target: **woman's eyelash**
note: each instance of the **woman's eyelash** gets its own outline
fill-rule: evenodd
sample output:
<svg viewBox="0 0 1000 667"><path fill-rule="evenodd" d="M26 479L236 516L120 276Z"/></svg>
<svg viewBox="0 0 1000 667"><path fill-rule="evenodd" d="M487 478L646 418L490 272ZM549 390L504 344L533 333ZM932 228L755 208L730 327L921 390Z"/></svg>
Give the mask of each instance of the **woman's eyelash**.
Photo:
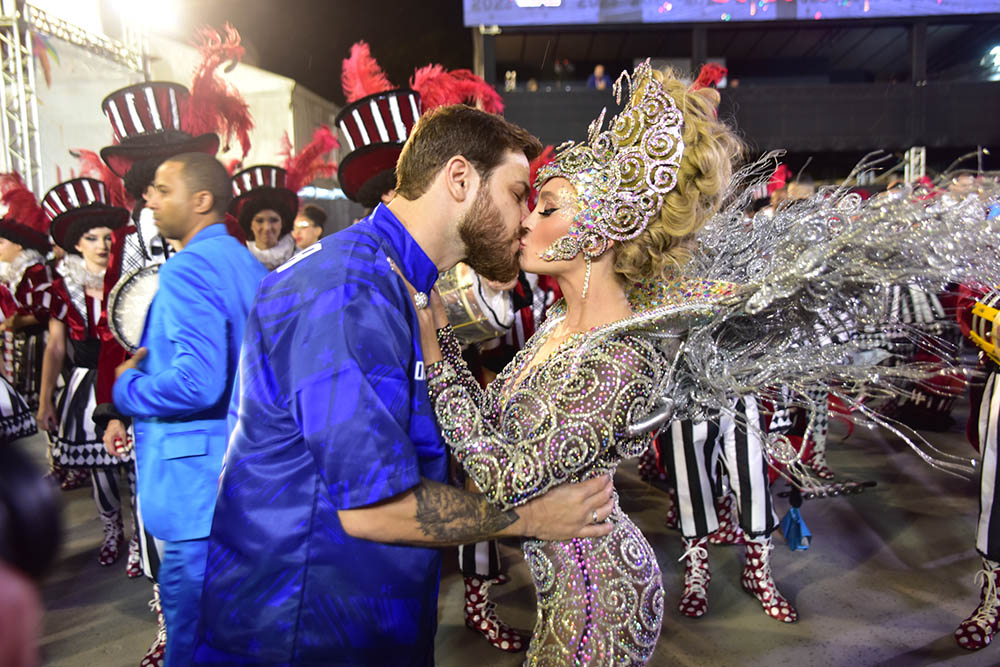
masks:
<svg viewBox="0 0 1000 667"><path fill-rule="evenodd" d="M552 208L544 209L540 214L540 216L544 217L548 217L558 210L558 207L550 207Z"/></svg>

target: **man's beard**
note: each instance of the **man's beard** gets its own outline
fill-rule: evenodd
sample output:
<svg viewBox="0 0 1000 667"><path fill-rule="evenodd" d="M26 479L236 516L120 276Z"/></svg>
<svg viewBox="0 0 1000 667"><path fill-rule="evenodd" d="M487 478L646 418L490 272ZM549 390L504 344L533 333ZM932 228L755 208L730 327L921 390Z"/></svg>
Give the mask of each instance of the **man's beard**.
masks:
<svg viewBox="0 0 1000 667"><path fill-rule="evenodd" d="M466 247L466 263L478 274L489 281L508 282L517 277L519 269L519 251L511 252L511 246L521 235L512 236L508 234L503 223L501 214L494 204L484 184L481 188L471 209L459 223L460 237Z"/></svg>

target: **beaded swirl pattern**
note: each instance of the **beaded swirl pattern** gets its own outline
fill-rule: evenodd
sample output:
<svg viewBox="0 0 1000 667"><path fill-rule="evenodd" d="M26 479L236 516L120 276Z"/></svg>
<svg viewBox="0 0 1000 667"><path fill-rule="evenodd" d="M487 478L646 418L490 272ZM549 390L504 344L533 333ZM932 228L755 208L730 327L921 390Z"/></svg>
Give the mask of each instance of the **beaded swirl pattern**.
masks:
<svg viewBox="0 0 1000 667"><path fill-rule="evenodd" d="M567 142L560 146L554 161L540 169L536 181L536 188L555 177L567 178L576 189L580 206L569 232L579 247L591 256L601 255L609 240L622 241L635 238L659 215L664 196L676 187L678 171L684 148L682 136L683 117L675 102L656 79L647 59L630 74L624 71L614 85L615 100L620 104L626 85L628 99L620 113L611 120L608 129L602 131L606 110L590 125L586 143Z"/></svg>

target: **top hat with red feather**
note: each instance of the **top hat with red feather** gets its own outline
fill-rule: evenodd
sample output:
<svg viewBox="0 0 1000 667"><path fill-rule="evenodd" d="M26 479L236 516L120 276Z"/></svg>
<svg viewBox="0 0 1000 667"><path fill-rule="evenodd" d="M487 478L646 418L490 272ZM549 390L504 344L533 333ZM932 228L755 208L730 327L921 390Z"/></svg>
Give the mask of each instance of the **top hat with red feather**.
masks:
<svg viewBox="0 0 1000 667"><path fill-rule="evenodd" d="M382 173L392 176L403 146L420 115L440 106L461 103L472 103L490 113L502 113L503 105L500 96L488 83L468 70L447 71L441 65L431 64L417 69L409 82L409 88L395 88L372 56L368 45L362 41L352 45L350 56L343 61L342 82L348 105L337 116L336 123L350 152L339 163L338 174L341 188L348 197L367 205L376 202L381 193L367 193L372 183L386 183L378 178Z"/></svg>
<svg viewBox="0 0 1000 667"><path fill-rule="evenodd" d="M0 236L26 248L34 249L45 254L50 249L49 236L49 220L39 206L34 194L28 189L18 173L13 172L0 175L0 200L8 207L0 222Z"/></svg>
<svg viewBox="0 0 1000 667"><path fill-rule="evenodd" d="M338 168L338 175L341 187L347 197L355 199L362 186L371 178L386 170L393 170L410 131L420 115L420 95L414 91L405 89L381 92L366 96L342 109L335 121L350 152L341 161Z"/></svg>
<svg viewBox="0 0 1000 667"><path fill-rule="evenodd" d="M44 197L41 205L44 212L51 222L50 233L55 243L68 252L76 252L75 248L81 236L89 230L96 227L105 227L116 229L127 224L130 218L130 212L126 209L111 205L111 195L104 182L91 178L75 178L54 186Z"/></svg>
<svg viewBox="0 0 1000 667"><path fill-rule="evenodd" d="M108 95L102 103L102 108L111 124L116 144L101 149L101 157L116 174L123 177L135 161L148 158L165 158L185 152L202 152L214 155L218 150L220 142L216 133L205 133L194 136L183 130L182 120L188 112L190 94L185 86L168 82L146 82L125 87Z"/></svg>
<svg viewBox="0 0 1000 667"><path fill-rule="evenodd" d="M250 240L254 238L251 226L252 219L261 211L269 209L278 213L282 220L281 236L290 233L298 207L298 194L287 186L287 173L285 169L272 165L258 165L241 171L234 175L232 180L234 198L228 211L236 218Z"/></svg>

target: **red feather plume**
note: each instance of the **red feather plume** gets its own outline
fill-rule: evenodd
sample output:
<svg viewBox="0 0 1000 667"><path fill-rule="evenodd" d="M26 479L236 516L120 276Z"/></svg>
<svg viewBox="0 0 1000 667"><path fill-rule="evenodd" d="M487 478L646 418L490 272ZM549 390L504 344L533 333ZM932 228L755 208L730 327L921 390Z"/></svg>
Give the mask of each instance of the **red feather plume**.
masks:
<svg viewBox="0 0 1000 667"><path fill-rule="evenodd" d="M343 60L341 78L344 92L348 105L366 96L391 90L395 88L382 69L371 55L369 45L362 40L352 45L350 55Z"/></svg>
<svg viewBox="0 0 1000 667"><path fill-rule="evenodd" d="M708 87L717 85L728 73L728 69L720 65L713 63L705 63L702 67L695 81L690 86L691 90L697 90Z"/></svg>
<svg viewBox="0 0 1000 667"><path fill-rule="evenodd" d="M410 80L410 87L421 95L421 105L424 113L437 107L455 104L471 103L489 113L502 113L503 105L500 95L484 80L467 69L448 71L440 64L430 64L416 70Z"/></svg>
<svg viewBox="0 0 1000 667"><path fill-rule="evenodd" d="M215 71L225 62L231 61L225 71L231 71L246 53L241 45L239 33L227 22L224 37L211 28L199 29L197 47L202 57L202 63L196 68L192 83L190 100L182 121L184 131L194 136L209 133L218 133L222 139L225 151L234 135L240 143L244 159L250 150L250 132L254 126L249 106L237 90L224 81Z"/></svg>
<svg viewBox="0 0 1000 667"><path fill-rule="evenodd" d="M3 217L11 219L44 235L48 235L49 221L34 194L29 190L19 174L14 172L0 174L0 199L7 207L7 211Z"/></svg>
<svg viewBox="0 0 1000 667"><path fill-rule="evenodd" d="M336 163L328 161L323 157L339 147L339 143L328 126L323 125L316 129L310 143L297 155L292 155L291 145L286 134L282 142L288 148L281 151L286 158L283 165L286 171L286 187L296 193L317 178L330 178L336 173L337 167Z"/></svg>
<svg viewBox="0 0 1000 667"><path fill-rule="evenodd" d="M529 196L529 209L534 209L538 194L535 184L538 173L541 168L554 160L555 154L555 148L551 145L546 145L540 154L529 163L529 182L531 186L531 190Z"/></svg>
<svg viewBox="0 0 1000 667"><path fill-rule="evenodd" d="M79 160L80 176L94 178L103 182L108 191L110 203L114 206L130 209L134 203L125 191L123 180L112 171L96 152L83 149L76 149L69 152Z"/></svg>

